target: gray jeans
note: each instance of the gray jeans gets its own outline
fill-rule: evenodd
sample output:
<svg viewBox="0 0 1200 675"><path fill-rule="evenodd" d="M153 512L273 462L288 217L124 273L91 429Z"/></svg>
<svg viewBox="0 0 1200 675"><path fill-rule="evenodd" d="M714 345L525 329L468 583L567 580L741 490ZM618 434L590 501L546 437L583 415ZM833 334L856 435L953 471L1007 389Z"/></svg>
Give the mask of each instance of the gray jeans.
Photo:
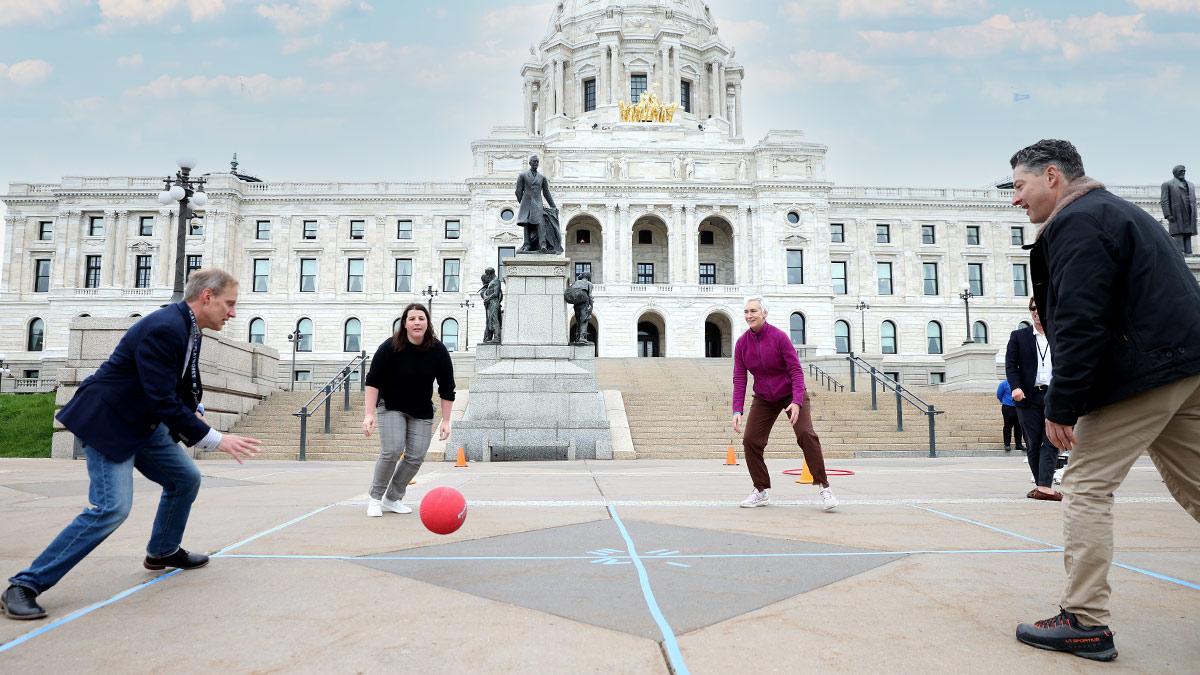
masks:
<svg viewBox="0 0 1200 675"><path fill-rule="evenodd" d="M404 497L408 484L421 467L431 442L432 434L432 420L415 418L399 411L387 410L381 407L377 409L378 426L381 443L381 454L376 463L370 494L371 499L387 498L392 501L399 501Z"/></svg>

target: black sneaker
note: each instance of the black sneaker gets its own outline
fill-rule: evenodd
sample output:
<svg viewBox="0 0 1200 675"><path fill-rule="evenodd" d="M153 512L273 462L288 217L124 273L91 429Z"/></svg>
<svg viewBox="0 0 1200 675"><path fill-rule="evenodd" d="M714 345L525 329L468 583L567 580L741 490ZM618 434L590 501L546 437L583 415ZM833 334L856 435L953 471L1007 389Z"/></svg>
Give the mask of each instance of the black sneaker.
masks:
<svg viewBox="0 0 1200 675"><path fill-rule="evenodd" d="M46 611L36 603L37 593L30 588L18 585L10 585L0 598L0 605L3 609L5 615L12 619L25 620L39 619L46 616Z"/></svg>
<svg viewBox="0 0 1200 675"><path fill-rule="evenodd" d="M191 553L179 547L176 552L170 555L158 557L147 555L144 561L144 567L149 570L155 571L170 567L187 570L203 567L209 563L209 556L198 553Z"/></svg>
<svg viewBox="0 0 1200 675"><path fill-rule="evenodd" d="M1041 649L1067 652L1083 658L1099 661L1111 661L1117 659L1118 653L1114 645L1113 632L1106 626L1085 626L1079 623L1075 615L1060 608L1060 615L1031 624L1020 624L1016 630L1016 638L1021 642Z"/></svg>

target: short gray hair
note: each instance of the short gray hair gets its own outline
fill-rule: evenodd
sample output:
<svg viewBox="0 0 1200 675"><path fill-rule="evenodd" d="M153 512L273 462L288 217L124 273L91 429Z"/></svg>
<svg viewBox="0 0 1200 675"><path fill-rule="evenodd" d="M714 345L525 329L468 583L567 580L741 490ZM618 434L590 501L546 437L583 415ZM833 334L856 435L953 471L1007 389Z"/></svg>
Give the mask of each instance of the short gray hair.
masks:
<svg viewBox="0 0 1200 675"><path fill-rule="evenodd" d="M768 313L768 307L764 297L760 295L753 295L745 298L743 305L746 305L752 302L757 302L764 313Z"/></svg>
<svg viewBox="0 0 1200 675"><path fill-rule="evenodd" d="M185 301L191 301L197 299L205 289L211 289L214 295L220 295L230 286L238 287L238 281L229 272L216 268L202 268L191 273L186 284L184 296Z"/></svg>
<svg viewBox="0 0 1200 675"><path fill-rule="evenodd" d="M1010 160L1011 168L1015 169L1019 166L1023 166L1031 172L1039 175L1045 172L1047 166L1055 164L1069 182L1084 175L1083 161L1078 151L1070 141L1056 139L1043 139L1034 144L1020 150L1014 154Z"/></svg>

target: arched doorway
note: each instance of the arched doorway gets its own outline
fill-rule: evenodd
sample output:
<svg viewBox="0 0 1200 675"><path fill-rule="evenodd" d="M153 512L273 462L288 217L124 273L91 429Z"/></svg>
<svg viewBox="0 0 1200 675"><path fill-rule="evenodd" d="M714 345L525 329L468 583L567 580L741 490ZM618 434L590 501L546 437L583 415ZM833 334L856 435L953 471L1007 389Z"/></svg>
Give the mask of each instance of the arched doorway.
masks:
<svg viewBox="0 0 1200 675"><path fill-rule="evenodd" d="M730 320L723 312L713 312L706 318L704 326L704 357L709 358L728 358L732 356L732 325Z"/></svg>
<svg viewBox="0 0 1200 675"><path fill-rule="evenodd" d="M709 216L698 225L696 259L698 263L699 279L687 281L707 285L731 285L736 283L734 264L734 238L732 225L723 218L716 216Z"/></svg>
<svg viewBox="0 0 1200 675"><path fill-rule="evenodd" d="M665 325L663 318L659 314L648 312L639 317L637 324L637 357L661 357L666 356Z"/></svg>
<svg viewBox="0 0 1200 675"><path fill-rule="evenodd" d="M588 321L587 333L586 337L595 347L595 356L599 357L599 327L597 318L594 314ZM569 336L573 337L575 335L576 323L575 319L572 315L569 322Z"/></svg>
<svg viewBox="0 0 1200 675"><path fill-rule="evenodd" d="M590 273L592 282L599 284L604 283L603 248L603 232L600 222L590 215L584 214L572 218L566 227L564 245L566 257L570 260L569 274L573 281L582 270Z"/></svg>
<svg viewBox="0 0 1200 675"><path fill-rule="evenodd" d="M656 216L643 216L636 221L631 231L632 243L631 247L632 257L632 278L635 284L670 284L668 227L664 221Z"/></svg>

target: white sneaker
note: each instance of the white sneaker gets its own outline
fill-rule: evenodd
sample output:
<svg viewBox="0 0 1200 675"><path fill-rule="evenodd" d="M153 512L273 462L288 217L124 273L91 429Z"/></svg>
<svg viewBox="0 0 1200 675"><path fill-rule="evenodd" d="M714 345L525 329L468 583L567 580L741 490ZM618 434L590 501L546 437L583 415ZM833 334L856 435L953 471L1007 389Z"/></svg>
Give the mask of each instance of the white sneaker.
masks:
<svg viewBox="0 0 1200 675"><path fill-rule="evenodd" d="M412 513L412 509L399 501L394 501L388 500L385 496L380 503L382 508L394 513L401 514L408 514Z"/></svg>
<svg viewBox="0 0 1200 675"><path fill-rule="evenodd" d="M1065 468L1061 468L1054 471L1053 477L1053 484L1061 484Z"/></svg>
<svg viewBox="0 0 1200 675"><path fill-rule="evenodd" d="M820 496L822 500L824 511L831 511L837 508L839 504L837 499L830 488L826 487L820 490Z"/></svg>
<svg viewBox="0 0 1200 675"><path fill-rule="evenodd" d="M367 517L382 517L381 500L369 499L367 507Z"/></svg>
<svg viewBox="0 0 1200 675"><path fill-rule="evenodd" d="M744 508L751 508L769 505L769 497L766 490L759 491L755 490L751 495L741 502L740 506Z"/></svg>

